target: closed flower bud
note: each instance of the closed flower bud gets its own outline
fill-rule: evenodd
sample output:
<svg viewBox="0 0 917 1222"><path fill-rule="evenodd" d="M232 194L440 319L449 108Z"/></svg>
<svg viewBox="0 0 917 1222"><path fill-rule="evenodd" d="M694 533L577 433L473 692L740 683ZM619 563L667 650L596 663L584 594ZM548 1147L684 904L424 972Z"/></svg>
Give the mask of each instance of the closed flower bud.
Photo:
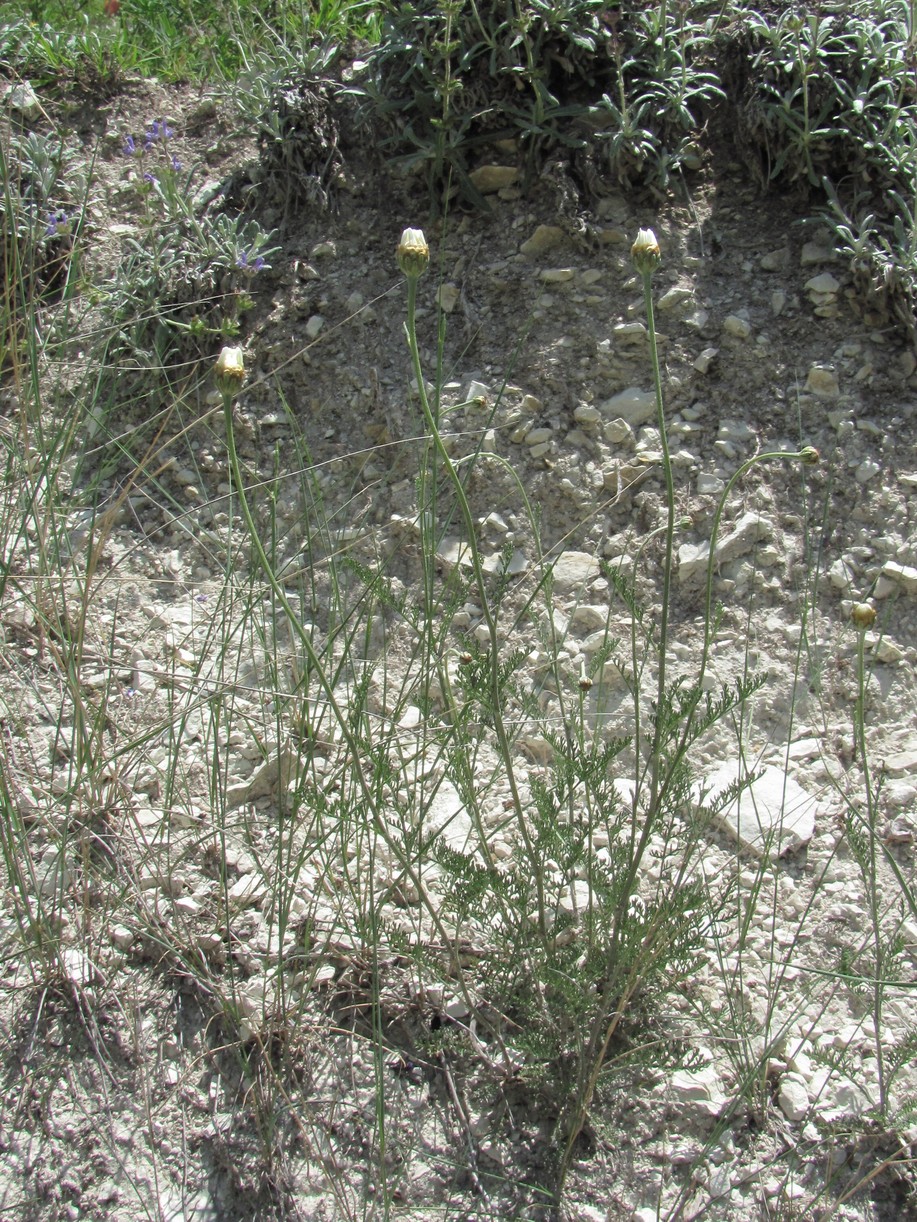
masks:
<svg viewBox="0 0 917 1222"><path fill-rule="evenodd" d="M817 465L820 461L820 453L815 447L807 446L800 451L800 460L807 465Z"/></svg>
<svg viewBox="0 0 917 1222"><path fill-rule="evenodd" d="M652 229L640 229L631 250L632 260L637 271L642 274L651 274L658 266L661 261L661 251L655 234Z"/></svg>
<svg viewBox="0 0 917 1222"><path fill-rule="evenodd" d="M408 228L403 231L396 253L399 268L406 277L410 279L419 277L426 269L429 263L429 249L422 230Z"/></svg>
<svg viewBox="0 0 917 1222"><path fill-rule="evenodd" d="M860 630L864 630L870 627L876 621L877 613L874 607L867 603L856 603L851 610L851 619L856 628Z"/></svg>
<svg viewBox="0 0 917 1222"><path fill-rule="evenodd" d="M236 393L240 387L246 375L243 351L241 347L227 347L222 349L214 368L214 375L217 386L222 393L231 395Z"/></svg>

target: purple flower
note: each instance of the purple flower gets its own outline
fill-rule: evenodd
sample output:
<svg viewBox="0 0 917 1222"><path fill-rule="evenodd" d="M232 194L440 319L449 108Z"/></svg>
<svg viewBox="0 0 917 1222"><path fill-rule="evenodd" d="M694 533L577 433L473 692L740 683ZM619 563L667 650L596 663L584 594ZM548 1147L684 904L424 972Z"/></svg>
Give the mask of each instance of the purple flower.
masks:
<svg viewBox="0 0 917 1222"><path fill-rule="evenodd" d="M178 172L182 169L182 162L173 154L171 159L171 163L173 171Z"/></svg>
<svg viewBox="0 0 917 1222"><path fill-rule="evenodd" d="M45 237L50 238L69 235L71 228L71 216L65 211L60 209L48 214L47 223L45 231Z"/></svg>
<svg viewBox="0 0 917 1222"><path fill-rule="evenodd" d="M265 266L265 260L262 256L258 256L250 260L249 255L243 251L238 257L236 263L238 268L250 275L258 274Z"/></svg>
<svg viewBox="0 0 917 1222"><path fill-rule="evenodd" d="M157 184L159 180L153 173L149 172L145 172L143 176L144 181L150 184Z"/></svg>
<svg viewBox="0 0 917 1222"><path fill-rule="evenodd" d="M146 134L145 145L147 149L151 148L153 143L159 140L165 141L174 136L174 130L170 128L165 120L155 120L150 124L149 129Z"/></svg>
<svg viewBox="0 0 917 1222"><path fill-rule="evenodd" d="M136 143L132 135L128 135L122 150L123 154L127 157L133 157L136 152Z"/></svg>

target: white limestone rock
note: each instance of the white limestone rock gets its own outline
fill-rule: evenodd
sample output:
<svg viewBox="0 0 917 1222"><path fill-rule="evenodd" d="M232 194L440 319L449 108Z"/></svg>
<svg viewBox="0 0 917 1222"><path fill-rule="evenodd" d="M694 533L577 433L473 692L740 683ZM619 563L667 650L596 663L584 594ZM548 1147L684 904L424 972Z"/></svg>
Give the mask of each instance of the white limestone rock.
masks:
<svg viewBox="0 0 917 1222"><path fill-rule="evenodd" d="M780 855L808 843L814 834L817 802L795 779L774 766L766 766L756 780L716 814L716 821L745 848L759 855ZM708 806L714 805L727 788L737 780L739 774L735 765L725 765L706 777L695 789L695 798Z"/></svg>

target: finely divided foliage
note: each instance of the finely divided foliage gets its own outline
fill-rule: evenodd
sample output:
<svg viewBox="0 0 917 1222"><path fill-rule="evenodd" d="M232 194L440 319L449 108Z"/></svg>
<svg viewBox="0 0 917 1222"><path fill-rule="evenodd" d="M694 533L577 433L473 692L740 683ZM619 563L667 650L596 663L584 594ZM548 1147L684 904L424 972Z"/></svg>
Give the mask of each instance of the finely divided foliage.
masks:
<svg viewBox="0 0 917 1222"><path fill-rule="evenodd" d="M917 1030L888 1046L889 995L911 985L904 933L917 919L913 876L882 829L882 775L870 753L873 590L854 601L850 779L832 776L842 841L859 875L865 919L811 986L791 991L811 911L801 910L752 1006L742 973L753 930L778 910L777 831L725 877L708 877L704 853L729 811L756 803L761 775L748 732L765 678L747 657L731 683L714 676L723 534L740 492L766 468L788 471L793 512L827 495L819 454L805 435L734 462L716 492L700 561L696 639L688 650L675 638L676 582L687 533L657 311L666 235L647 226L628 236L647 380L652 382L650 474L658 495L629 554L594 564L609 606L571 672L556 602L562 576L524 482L489 442L501 403L449 398L443 282L435 341L422 343L420 286L444 275L444 239L459 214L491 211L475 169L495 147L518 161L520 193L562 176L565 231L587 249L601 246L601 196L623 187L647 201L688 200L724 126L761 186L795 191L833 236L879 326L894 317L912 332L917 275L917 13L905 0L797 7L664 0L636 5L440 0L433 4L274 5L270 19L242 5L148 4L96 4L77 24L55 6L0 27L0 57L9 65L0 138L0 376L3 395L0 590L4 667L0 777L5 1051L41 1075L19 1036L59 1006L104 1068L107 1026L129 1015L140 1047L142 1009L118 984L124 963L175 990L176 1006L196 1014L217 1133L242 1113L258 1157L218 1145L252 1216L291 1216L298 1204L291 1150L314 1170L334 1217L396 1217L419 1150L405 1147L402 1082L427 1082L461 1137L455 1156L477 1216L563 1217L573 1180L611 1132L620 1095L678 1079L711 1121L660 1217L683 1218L730 1130L777 1132L795 1113L792 1032L846 989L860 995L878 1085L865 1110L878 1153L862 1173L819 1189L825 1218L897 1160L912 1132L913 1102L897 1085L910 1080ZM423 228L406 226L392 258L404 314L405 435L373 422L412 507L383 545L356 549L358 488L342 507L279 380L273 412L295 439L265 464L241 395L291 361L251 326L256 292L321 280L284 247L285 227L296 208L333 209L350 187L347 141L358 141L408 190L422 183ZM182 154L179 122L162 111L116 137L126 224L119 261L100 275L93 155L76 163L56 90L110 97L134 71L219 81L228 113L255 126L259 161L219 184ZM135 642L124 679L120 574L157 546L148 508L180 539L206 469L224 476L196 528L218 582L189 581L187 639L167 625L165 661ZM485 550L489 480L513 487L512 516L530 554ZM351 1075L361 1106L326 1099L330 1064L356 1045L364 1054ZM485 1138L523 1132L531 1165L488 1167ZM730 780L708 787L705 750L727 733L734 742ZM806 676L806 623L787 705L818 696L818 676ZM819 1045L825 1078L855 1074L844 1045ZM713 1044L733 1068L727 1097L707 1088ZM320 288L302 311L310 343L324 327ZM166 483L185 452L187 504ZM184 877L202 859L208 911ZM811 1125L805 1141L827 1151L838 1135ZM240 784L229 759L244 743L251 764ZM152 1069L134 1066L150 1112ZM129 550L112 546L125 522L137 533ZM715 997L696 980L712 969L721 985ZM364 1178L353 1185L339 1171L344 1157ZM802 600L814 619L815 577Z"/></svg>

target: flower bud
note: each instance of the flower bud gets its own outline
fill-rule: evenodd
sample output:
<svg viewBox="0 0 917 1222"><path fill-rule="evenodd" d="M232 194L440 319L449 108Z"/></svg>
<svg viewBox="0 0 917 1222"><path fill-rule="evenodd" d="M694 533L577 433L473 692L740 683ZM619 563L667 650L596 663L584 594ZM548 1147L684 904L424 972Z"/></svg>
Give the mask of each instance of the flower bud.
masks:
<svg viewBox="0 0 917 1222"><path fill-rule="evenodd" d="M867 603L856 603L851 610L851 619L855 627L860 630L864 630L870 627L876 619L877 613L874 607Z"/></svg>
<svg viewBox="0 0 917 1222"><path fill-rule="evenodd" d="M231 347L227 346L222 349L214 368L214 377L218 388L222 394L234 395L240 387L246 375L243 351L241 347Z"/></svg>
<svg viewBox="0 0 917 1222"><path fill-rule="evenodd" d="M403 231L396 253L399 268L408 279L416 279L425 271L429 263L429 249L422 230L408 228Z"/></svg>
<svg viewBox="0 0 917 1222"><path fill-rule="evenodd" d="M652 229L640 229L631 250L632 260L637 271L642 274L652 274L661 262L661 251L655 234Z"/></svg>
<svg viewBox="0 0 917 1222"><path fill-rule="evenodd" d="M806 465L818 465L820 461L820 453L815 447L809 446L805 446L800 452L799 456L801 461Z"/></svg>

